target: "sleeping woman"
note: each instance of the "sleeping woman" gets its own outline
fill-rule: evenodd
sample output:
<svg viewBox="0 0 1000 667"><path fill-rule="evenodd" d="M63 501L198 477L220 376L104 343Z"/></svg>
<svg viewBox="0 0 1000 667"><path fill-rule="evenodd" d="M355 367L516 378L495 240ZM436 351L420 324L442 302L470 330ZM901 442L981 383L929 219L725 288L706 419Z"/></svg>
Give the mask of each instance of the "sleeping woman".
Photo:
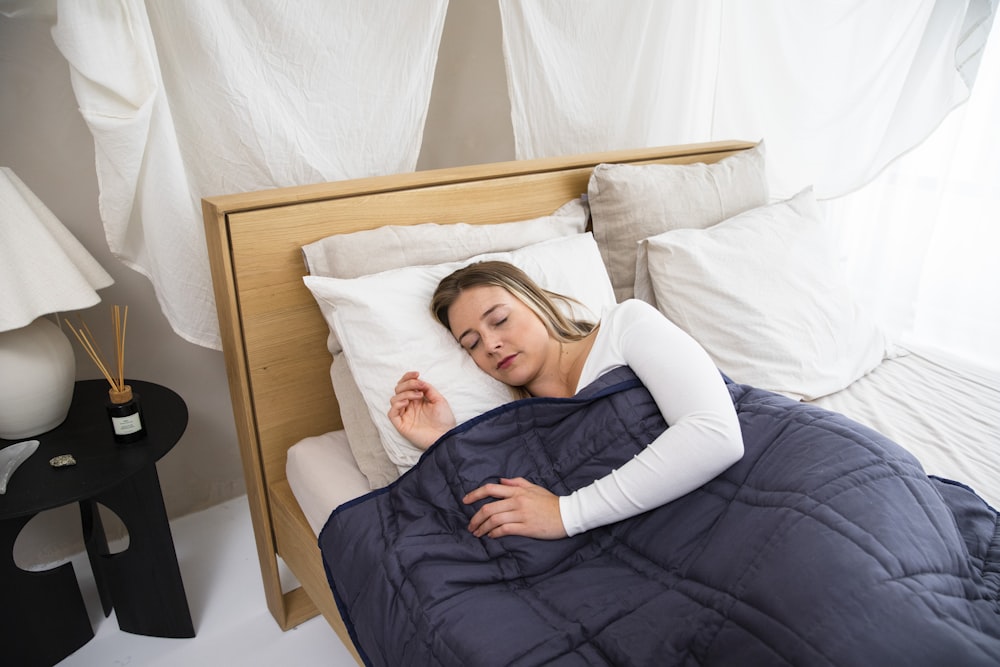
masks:
<svg viewBox="0 0 1000 667"><path fill-rule="evenodd" d="M465 496L466 505L491 497L471 518L468 528L476 537L516 535L550 540L570 536L633 516L681 497L717 476L743 456L743 441L736 413L722 376L701 346L649 304L631 299L608 309L599 323L575 321L565 316L559 306L574 300L541 288L519 268L504 262L479 262L458 270L440 281L432 300L432 312L486 374L532 397L569 397L613 368L628 365L651 394L669 427L625 465L569 495L559 496L521 477L482 485ZM425 449L457 424L446 398L414 371L406 372L396 385L388 415L395 428L418 448Z"/></svg>

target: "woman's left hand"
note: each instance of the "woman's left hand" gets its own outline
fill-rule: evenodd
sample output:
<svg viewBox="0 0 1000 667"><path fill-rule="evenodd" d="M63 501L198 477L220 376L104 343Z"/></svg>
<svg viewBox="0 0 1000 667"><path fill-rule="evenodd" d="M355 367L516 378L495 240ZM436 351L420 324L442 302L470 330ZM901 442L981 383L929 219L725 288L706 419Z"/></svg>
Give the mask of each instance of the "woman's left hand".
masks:
<svg viewBox="0 0 1000 667"><path fill-rule="evenodd" d="M549 491L522 478L507 479L501 478L499 484L488 483L472 491L462 499L466 505L488 498L498 499L481 507L471 519L468 528L476 537L488 536L494 538L509 535L517 535L541 539L558 539L566 536L561 517L558 497Z"/></svg>

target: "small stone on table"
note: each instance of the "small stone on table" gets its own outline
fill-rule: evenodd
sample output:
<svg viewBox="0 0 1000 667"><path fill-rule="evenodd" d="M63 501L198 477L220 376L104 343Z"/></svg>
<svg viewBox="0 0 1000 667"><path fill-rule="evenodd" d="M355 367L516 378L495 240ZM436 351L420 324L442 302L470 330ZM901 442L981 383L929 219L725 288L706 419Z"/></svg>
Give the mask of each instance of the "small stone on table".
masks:
<svg viewBox="0 0 1000 667"><path fill-rule="evenodd" d="M63 467L75 465L77 463L72 454L63 454L51 458L49 462L52 467Z"/></svg>

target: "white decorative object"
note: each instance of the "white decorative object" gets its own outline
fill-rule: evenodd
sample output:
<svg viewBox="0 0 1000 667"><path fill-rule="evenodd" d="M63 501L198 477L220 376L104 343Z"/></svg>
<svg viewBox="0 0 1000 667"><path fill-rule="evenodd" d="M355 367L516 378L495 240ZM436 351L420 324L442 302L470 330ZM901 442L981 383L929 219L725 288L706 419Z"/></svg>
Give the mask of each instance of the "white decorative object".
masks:
<svg viewBox="0 0 1000 667"><path fill-rule="evenodd" d="M9 168L0 167L0 438L15 439L37 435L53 428L64 420L69 408L75 376L75 357L69 341L57 326L43 315L91 307L101 301L96 291L113 283L112 278L52 213Z"/></svg>
<svg viewBox="0 0 1000 667"><path fill-rule="evenodd" d="M16 469L37 450L39 444L39 440L31 440L12 444L0 450L0 494L5 494L8 482Z"/></svg>

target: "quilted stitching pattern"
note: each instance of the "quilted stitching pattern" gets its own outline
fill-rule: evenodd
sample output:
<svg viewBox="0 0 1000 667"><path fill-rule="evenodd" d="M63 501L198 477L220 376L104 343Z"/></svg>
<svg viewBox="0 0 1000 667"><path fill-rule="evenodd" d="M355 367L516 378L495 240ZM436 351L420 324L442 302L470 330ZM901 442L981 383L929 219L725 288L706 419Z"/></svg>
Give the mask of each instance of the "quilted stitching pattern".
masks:
<svg viewBox="0 0 1000 667"><path fill-rule="evenodd" d="M1000 659L1000 536L996 512L963 486L928 478L912 455L873 431L833 413L744 386L729 385L744 431L746 454L740 462L701 489L644 515L572 538L549 542L521 538L475 539L464 529L473 511L459 501L466 492L497 476L522 476L565 494L626 461L665 427L650 396L627 367L608 374L574 399L531 399L504 406L458 427L428 451L417 467L388 488L335 511L319 539L332 586L358 644L371 664L544 665L754 665L943 664L996 664Z"/></svg>

